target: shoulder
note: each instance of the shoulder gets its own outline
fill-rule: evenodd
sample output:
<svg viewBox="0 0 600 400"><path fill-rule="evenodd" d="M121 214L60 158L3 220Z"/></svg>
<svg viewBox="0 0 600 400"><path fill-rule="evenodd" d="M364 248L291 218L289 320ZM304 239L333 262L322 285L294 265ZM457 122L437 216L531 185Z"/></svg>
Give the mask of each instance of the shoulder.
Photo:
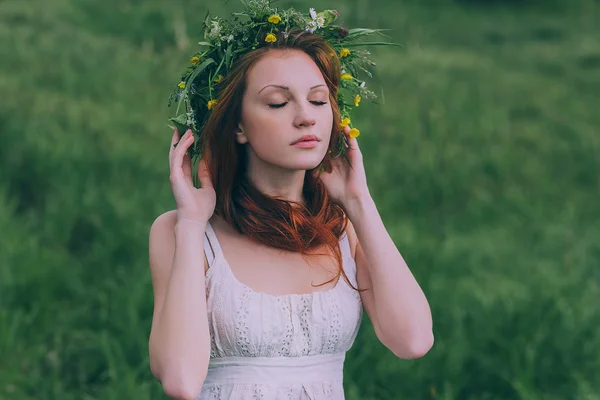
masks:
<svg viewBox="0 0 600 400"><path fill-rule="evenodd" d="M356 233L352 224L349 218L347 220L346 233L348 237L352 257L356 260L356 250L358 243L358 239Z"/></svg>
<svg viewBox="0 0 600 400"><path fill-rule="evenodd" d="M167 230L173 231L175 227L177 220L177 210L170 210L160 215L156 218L152 224L151 229L151 233L157 231L161 232Z"/></svg>
<svg viewBox="0 0 600 400"><path fill-rule="evenodd" d="M175 243L175 229L177 218L176 210L171 210L160 215L155 219L150 228L149 247L151 257L157 253L169 247L174 247Z"/></svg>
<svg viewBox="0 0 600 400"><path fill-rule="evenodd" d="M150 268L155 269L161 266L169 265L174 253L175 241L175 235L174 231L177 220L176 210L171 210L160 215L155 219L150 228L149 239L149 246Z"/></svg>
<svg viewBox="0 0 600 400"><path fill-rule="evenodd" d="M168 269L169 274L175 252L175 229L177 221L177 210L170 210L158 216L153 222L150 228L149 239L149 247L150 269ZM208 262L205 255L205 272L208 268Z"/></svg>

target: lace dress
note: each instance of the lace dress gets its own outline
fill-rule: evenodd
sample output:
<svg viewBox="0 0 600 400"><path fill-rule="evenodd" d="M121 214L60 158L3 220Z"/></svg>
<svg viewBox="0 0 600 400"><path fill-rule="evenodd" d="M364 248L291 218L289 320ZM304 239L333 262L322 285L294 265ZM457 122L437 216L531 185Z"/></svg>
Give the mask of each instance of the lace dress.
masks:
<svg viewBox="0 0 600 400"><path fill-rule="evenodd" d="M343 368L346 351L350 349L356 337L362 317L363 311L359 293L349 286L341 275L333 288L308 294L271 295L255 291L237 280L226 261L212 226L208 222L206 230L205 250L209 263L206 279L207 306L211 341L211 353L208 373L198 400L253 400L257 399L274 400L344 400L343 383ZM347 235L343 233L340 242L344 270L352 284L356 287L356 267L350 251Z"/></svg>

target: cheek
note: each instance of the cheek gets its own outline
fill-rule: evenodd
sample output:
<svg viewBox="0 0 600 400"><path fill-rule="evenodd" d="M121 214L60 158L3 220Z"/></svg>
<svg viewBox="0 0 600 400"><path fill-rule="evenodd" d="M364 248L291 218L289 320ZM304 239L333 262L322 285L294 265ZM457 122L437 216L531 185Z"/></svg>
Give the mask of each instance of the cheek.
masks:
<svg viewBox="0 0 600 400"><path fill-rule="evenodd" d="M287 140L283 130L287 120L286 116L282 113L271 113L267 112L265 113L258 114L253 118L253 123L249 132L249 139L254 145L267 146L276 144Z"/></svg>
<svg viewBox="0 0 600 400"><path fill-rule="evenodd" d="M248 107L244 112L242 116L244 123L246 134L251 141L262 140L262 136L270 136L271 133L275 131L275 127L281 124L281 118L277 118L277 116L268 109L261 107Z"/></svg>
<svg viewBox="0 0 600 400"><path fill-rule="evenodd" d="M323 120L322 126L321 128L323 133L323 137L329 138L331 136L331 132L333 128L333 110L329 107L324 113L322 117L322 122Z"/></svg>

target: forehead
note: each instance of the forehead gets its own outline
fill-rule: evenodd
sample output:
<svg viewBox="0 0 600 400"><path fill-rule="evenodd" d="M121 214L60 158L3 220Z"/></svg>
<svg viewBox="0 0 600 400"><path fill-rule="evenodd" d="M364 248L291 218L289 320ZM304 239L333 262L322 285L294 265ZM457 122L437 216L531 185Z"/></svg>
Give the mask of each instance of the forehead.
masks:
<svg viewBox="0 0 600 400"><path fill-rule="evenodd" d="M296 50L274 50L267 53L249 70L247 78L248 90L259 90L267 84L279 84L291 87L294 86L306 86L310 87L319 84L326 83L320 70L311 58L306 53Z"/></svg>

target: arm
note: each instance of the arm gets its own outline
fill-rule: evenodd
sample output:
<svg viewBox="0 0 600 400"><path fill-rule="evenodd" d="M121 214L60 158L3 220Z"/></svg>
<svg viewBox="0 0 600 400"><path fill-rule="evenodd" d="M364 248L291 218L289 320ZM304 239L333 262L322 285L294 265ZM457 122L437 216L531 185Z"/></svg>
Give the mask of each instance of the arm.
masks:
<svg viewBox="0 0 600 400"><path fill-rule="evenodd" d="M149 241L149 257L154 295L154 311L149 343L150 366L153 376L160 381L166 394L175 399L192 400L199 396L207 372L210 354L210 336L208 326L205 286L205 271L208 265L204 255L204 233L207 225L191 221L177 222L176 212L168 212L158 217L151 227Z"/></svg>
<svg viewBox="0 0 600 400"><path fill-rule="evenodd" d="M363 306L373 325L378 339L397 356L404 359L412 359L422 357L433 345L432 319L430 309L426 298L388 233L383 223L372 198L368 195L349 204L346 211L350 221L348 230L357 266L357 281L360 289L369 289L361 293Z"/></svg>

